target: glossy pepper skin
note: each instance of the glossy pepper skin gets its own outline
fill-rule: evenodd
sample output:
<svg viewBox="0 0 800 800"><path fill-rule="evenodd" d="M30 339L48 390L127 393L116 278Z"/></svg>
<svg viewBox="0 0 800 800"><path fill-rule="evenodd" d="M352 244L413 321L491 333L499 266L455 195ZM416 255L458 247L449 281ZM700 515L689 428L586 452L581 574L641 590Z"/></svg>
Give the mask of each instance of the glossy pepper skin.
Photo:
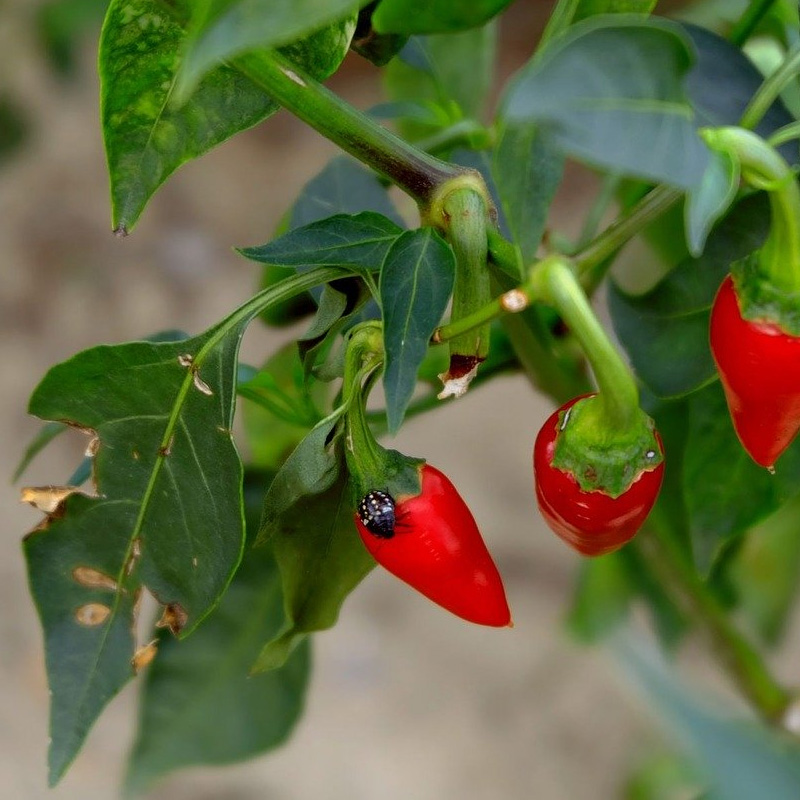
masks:
<svg viewBox="0 0 800 800"><path fill-rule="evenodd" d="M573 475L552 465L559 428L559 416L581 398L575 398L554 412L543 425L535 441L533 461L537 502L541 513L548 526L571 547L585 556L598 556L617 550L633 538L649 513L657 498L663 477L664 464L663 460L652 470L642 471L626 492L615 498L601 491L583 491ZM663 450L660 437L656 434L659 447Z"/></svg>
<svg viewBox="0 0 800 800"><path fill-rule="evenodd" d="M800 429L800 338L785 333L777 324L765 321L751 321L743 318L732 278L728 275L718 291L712 310L710 328L711 350L719 372L736 432L744 448L758 464L770 469Z"/></svg>
<svg viewBox="0 0 800 800"><path fill-rule="evenodd" d="M368 529L357 512L354 521L365 546L379 564L434 602L462 618L474 623L496 627L510 626L511 618L501 578L468 507L450 480L436 468L426 464L421 468L421 494L398 501L394 508L394 530L391 536Z"/></svg>

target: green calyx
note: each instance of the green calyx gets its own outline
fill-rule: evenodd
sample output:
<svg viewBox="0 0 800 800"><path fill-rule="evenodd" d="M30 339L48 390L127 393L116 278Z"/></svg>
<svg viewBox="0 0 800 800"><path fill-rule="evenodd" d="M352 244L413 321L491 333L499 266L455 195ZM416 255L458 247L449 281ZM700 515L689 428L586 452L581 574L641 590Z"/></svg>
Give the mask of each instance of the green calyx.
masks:
<svg viewBox="0 0 800 800"><path fill-rule="evenodd" d="M626 430L609 429L604 420L604 410L599 396L591 396L578 401L559 416L559 428L552 465L556 468L572 474L584 492L601 491L613 498L623 495L643 472L655 469L664 459L652 419L641 409L635 414Z"/></svg>
<svg viewBox="0 0 800 800"><path fill-rule="evenodd" d="M345 358L345 367L343 387L343 399L347 409L344 416L345 436L345 457L353 488L354 503L374 489L386 491L395 498L419 495L421 489L420 471L425 460L410 458L397 451L384 449L376 440L369 425L366 414L366 404L369 393L378 379L384 361L382 327L379 322L367 322L354 328L349 337Z"/></svg>
<svg viewBox="0 0 800 800"><path fill-rule="evenodd" d="M774 324L791 336L800 336L800 289L791 293L775 285L771 279L765 275L761 267L760 252L756 252L731 265L731 273L742 317L751 322L765 322Z"/></svg>

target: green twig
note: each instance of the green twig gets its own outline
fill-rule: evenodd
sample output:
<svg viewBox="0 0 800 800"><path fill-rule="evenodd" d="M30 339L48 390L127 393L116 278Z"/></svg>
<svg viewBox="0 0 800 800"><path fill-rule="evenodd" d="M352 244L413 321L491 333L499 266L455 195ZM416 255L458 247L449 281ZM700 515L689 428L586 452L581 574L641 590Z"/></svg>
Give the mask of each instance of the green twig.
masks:
<svg viewBox="0 0 800 800"><path fill-rule="evenodd" d="M789 692L774 678L758 649L732 624L726 612L669 535L645 529L638 536L636 542L638 548L668 593L706 635L719 662L743 695L764 720L772 724L780 724L791 699Z"/></svg>
<svg viewBox="0 0 800 800"><path fill-rule="evenodd" d="M786 57L780 66L769 76L765 80L751 99L740 120L740 126L749 129L755 128L789 82L794 79L800 70L800 46L797 46L788 52Z"/></svg>
<svg viewBox="0 0 800 800"><path fill-rule="evenodd" d="M730 31L728 38L731 43L740 47L748 40L764 16L770 11L776 0L751 0L750 4L737 22Z"/></svg>

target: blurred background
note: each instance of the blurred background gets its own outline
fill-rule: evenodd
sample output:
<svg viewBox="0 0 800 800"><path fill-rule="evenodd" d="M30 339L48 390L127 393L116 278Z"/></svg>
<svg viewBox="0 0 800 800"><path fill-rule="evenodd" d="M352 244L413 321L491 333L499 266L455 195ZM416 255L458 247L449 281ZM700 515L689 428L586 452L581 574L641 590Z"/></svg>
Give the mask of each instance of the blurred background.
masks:
<svg viewBox="0 0 800 800"><path fill-rule="evenodd" d="M532 439L551 407L517 375L495 380L447 409L410 421L392 446L424 457L447 473L467 498L504 575L516 626L512 631L483 630L458 621L377 569L345 604L338 627L314 638L315 668L306 713L287 747L242 766L188 770L165 780L147 797L204 800L393 800L623 798L629 770L661 751L660 739L614 665L602 652L573 643L563 629L579 559L543 527L535 508L531 463ZM337 152L333 146L284 112L180 170L154 198L133 235L121 240L111 235L107 180L98 119L95 57L103 0L73 2L71 16L40 0L0 0L0 477L4 523L0 545L0 785L3 796L23 800L117 797L136 720L136 681L111 703L61 786L46 789L47 694L40 629L27 588L19 539L40 520L38 512L18 502L19 488L8 483L16 463L40 423L26 415L27 396L50 365L94 344L135 339L168 327L199 333L246 299L258 284L258 269L234 254L231 247L264 243L301 187ZM552 3L520 0L502 20L497 84L528 58ZM82 436L62 436L29 469L24 485L60 483L71 473L86 444ZM330 85L362 109L381 100L378 70L352 54ZM557 201L555 217L558 230L570 234L596 182L588 172L572 168ZM253 325L244 343L243 360L257 364L293 334ZM800 653L800 636L789 636L776 668L790 678ZM683 660L693 675L707 675L700 648L690 641Z"/></svg>

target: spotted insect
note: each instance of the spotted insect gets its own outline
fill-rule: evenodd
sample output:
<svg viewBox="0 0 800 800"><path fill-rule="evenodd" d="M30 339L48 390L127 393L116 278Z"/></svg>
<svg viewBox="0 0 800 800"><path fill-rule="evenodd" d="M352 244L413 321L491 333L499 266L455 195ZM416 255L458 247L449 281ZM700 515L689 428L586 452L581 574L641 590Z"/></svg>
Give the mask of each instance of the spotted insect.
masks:
<svg viewBox="0 0 800 800"><path fill-rule="evenodd" d="M363 497L358 505L358 515L361 522L367 530L379 538L388 539L393 537L395 532L395 500L386 492L378 490L373 490Z"/></svg>

